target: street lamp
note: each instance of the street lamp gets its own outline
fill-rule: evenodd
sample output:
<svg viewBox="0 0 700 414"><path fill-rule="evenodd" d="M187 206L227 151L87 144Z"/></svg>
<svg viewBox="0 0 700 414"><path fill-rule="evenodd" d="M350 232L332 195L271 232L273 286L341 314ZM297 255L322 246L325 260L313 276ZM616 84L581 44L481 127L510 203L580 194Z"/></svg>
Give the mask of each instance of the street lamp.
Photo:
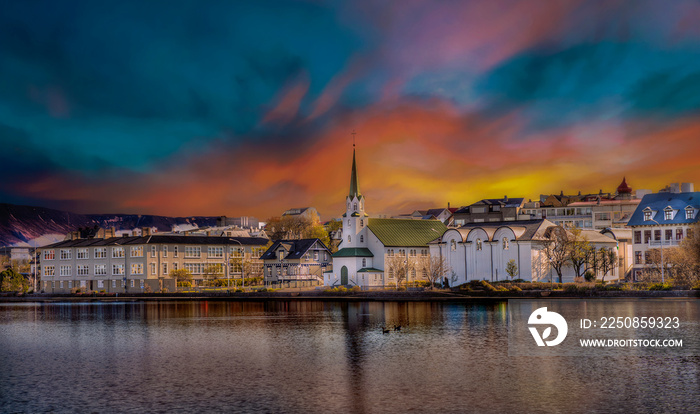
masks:
<svg viewBox="0 0 700 414"><path fill-rule="evenodd" d="M664 247L663 249L664 243L664 237L663 230L659 230L661 231L661 273L662 283L664 283L664 268L665 266L663 258L663 253ZM657 221L649 217L649 221L653 221L654 222L661 227L660 223ZM651 243L651 238L650 241Z"/></svg>
<svg viewBox="0 0 700 414"><path fill-rule="evenodd" d="M245 252L244 247L241 242L235 239L231 238L228 239L239 244L241 248L241 285L243 289L245 287L244 282L243 262L244 256L245 256Z"/></svg>

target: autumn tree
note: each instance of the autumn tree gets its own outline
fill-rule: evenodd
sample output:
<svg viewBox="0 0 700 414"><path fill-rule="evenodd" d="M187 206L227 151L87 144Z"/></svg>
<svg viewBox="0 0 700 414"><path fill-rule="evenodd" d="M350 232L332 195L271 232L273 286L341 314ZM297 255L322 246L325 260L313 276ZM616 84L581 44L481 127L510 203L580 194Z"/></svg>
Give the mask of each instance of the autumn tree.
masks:
<svg viewBox="0 0 700 414"><path fill-rule="evenodd" d="M29 280L23 275L17 272L13 268L8 268L0 273L0 290L7 292L24 292L28 291L29 287Z"/></svg>
<svg viewBox="0 0 700 414"><path fill-rule="evenodd" d="M305 217L300 215L289 215L281 217L273 217L268 219L266 227L266 231L271 240L279 240L288 239L286 240L317 238L321 240L326 246L330 246L330 240L328 231L323 226L318 219Z"/></svg>
<svg viewBox="0 0 700 414"><path fill-rule="evenodd" d="M174 269L169 272L169 276L175 280L175 285L177 288L178 284L178 280L185 281L190 281L194 278L192 274L189 270L184 268L179 268L181 269Z"/></svg>
<svg viewBox="0 0 700 414"><path fill-rule="evenodd" d="M518 275L518 267L516 262L514 259L510 259L512 260L509 260L506 266L506 272L512 280Z"/></svg>
<svg viewBox="0 0 700 414"><path fill-rule="evenodd" d="M609 248L602 247L596 251L596 264L597 268L601 271L602 275L602 282L605 283L605 277L608 273L614 269L617 261L617 257L616 253L613 249Z"/></svg>
<svg viewBox="0 0 700 414"><path fill-rule="evenodd" d="M450 272L450 268L446 261L445 257L437 256L422 256L419 261L418 265L421 269L425 269L426 276L430 284L431 290L438 281L442 281L445 276Z"/></svg>
<svg viewBox="0 0 700 414"><path fill-rule="evenodd" d="M223 268L222 264L218 263L214 263L206 266L203 270L202 274L206 282L210 282L215 279L221 278L223 275Z"/></svg>

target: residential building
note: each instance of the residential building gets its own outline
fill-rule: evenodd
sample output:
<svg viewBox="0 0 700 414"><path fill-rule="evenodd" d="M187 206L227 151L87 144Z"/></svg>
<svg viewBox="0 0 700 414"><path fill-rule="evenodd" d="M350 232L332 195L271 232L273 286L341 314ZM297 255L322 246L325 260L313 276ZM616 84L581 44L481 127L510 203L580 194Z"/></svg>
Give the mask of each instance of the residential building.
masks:
<svg viewBox="0 0 700 414"><path fill-rule="evenodd" d="M260 258L263 262L265 283L285 283L289 286L298 287L319 285L323 283L323 272L331 267L331 252L318 238L311 239L289 240L279 240L274 242Z"/></svg>
<svg viewBox="0 0 700 414"><path fill-rule="evenodd" d="M531 218L525 215L521 211L525 203L525 198L511 198L505 196L501 199L484 199L465 207L456 210L454 214L454 225L459 226L471 223L495 222L524 220Z"/></svg>
<svg viewBox="0 0 700 414"><path fill-rule="evenodd" d="M416 210L410 214L402 214L397 216L391 217L397 219L412 219L416 220L420 219L427 220L438 220L442 222L448 226L452 225L454 220L452 215L459 209L455 208L451 208L448 202L448 207L444 208L436 208L424 210Z"/></svg>
<svg viewBox="0 0 700 414"><path fill-rule="evenodd" d="M248 237L221 237L166 235L144 235L100 238L96 237L84 239L76 237L40 248L42 290L51 293L69 293L74 287L93 291L118 292L128 292L159 291L164 288L175 292L175 281L170 275L171 270L186 269L191 272L195 284L200 284L207 278L234 278L249 277L255 274L262 275L262 262L258 259L264 252L268 239ZM244 262L247 271L244 275Z"/></svg>
<svg viewBox="0 0 700 414"><path fill-rule="evenodd" d="M349 194L346 198L346 211L343 215L343 223L342 240L337 251L333 256L333 269L324 273L324 285L329 286L359 286L364 289L394 286L402 278L409 283L427 279L425 260L429 259L429 242L443 234L446 229L445 224L438 220L418 220L371 218L365 211L365 197L360 193L355 157L354 147ZM409 269L406 275L398 275L395 271L397 261L404 261Z"/></svg>
<svg viewBox="0 0 700 414"><path fill-rule="evenodd" d="M314 222L320 222L320 215L314 207L304 207L302 208L294 208L287 210L283 213L282 217L289 216L296 217L300 217L308 220Z"/></svg>
<svg viewBox="0 0 700 414"><path fill-rule="evenodd" d="M651 250L678 246L684 238L689 236L694 225L700 221L700 192L662 192L645 195L627 224L633 230L633 247L634 257L633 274L634 280L638 280L644 270L652 264ZM692 190L693 186L686 186L685 189Z"/></svg>
<svg viewBox="0 0 700 414"><path fill-rule="evenodd" d="M454 286L474 280L496 281L509 279L506 268L512 259L517 266L518 273L515 278L531 281L557 281L557 276L549 265L544 250L544 244L552 230L562 228L545 219L537 220L507 221L466 224L462 227L448 229L441 237L431 243L431 256L443 257L451 272L449 283ZM616 249L617 243L613 238L595 231L582 230L582 235L597 248ZM563 269L563 282L574 282L575 272L569 265ZM606 280L616 280L620 275L617 264L614 269L606 275ZM597 276L602 278L602 271Z"/></svg>

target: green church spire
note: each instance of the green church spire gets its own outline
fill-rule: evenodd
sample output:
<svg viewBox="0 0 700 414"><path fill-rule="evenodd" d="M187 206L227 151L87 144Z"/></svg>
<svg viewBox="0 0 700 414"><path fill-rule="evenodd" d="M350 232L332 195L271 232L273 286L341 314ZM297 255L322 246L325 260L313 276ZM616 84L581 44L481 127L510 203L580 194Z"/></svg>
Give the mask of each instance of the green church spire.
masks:
<svg viewBox="0 0 700 414"><path fill-rule="evenodd" d="M351 199L355 197L360 198L362 197L359 188L359 182L357 176L357 171L355 157L355 150L353 144L353 157L351 177L350 186L349 196Z"/></svg>

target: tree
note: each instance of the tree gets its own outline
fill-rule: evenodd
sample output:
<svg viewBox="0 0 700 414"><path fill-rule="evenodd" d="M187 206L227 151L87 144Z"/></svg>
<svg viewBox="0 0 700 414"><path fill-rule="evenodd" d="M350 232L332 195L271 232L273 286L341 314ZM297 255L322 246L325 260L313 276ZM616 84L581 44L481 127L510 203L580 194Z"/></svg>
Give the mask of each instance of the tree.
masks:
<svg viewBox="0 0 700 414"><path fill-rule="evenodd" d="M506 268L506 272L510 277L512 281L518 273L518 267L516 261L512 259L508 261Z"/></svg>
<svg viewBox="0 0 700 414"><path fill-rule="evenodd" d="M596 265L600 270L602 274L602 282L605 283L605 277L607 273L614 269L617 261L617 256L614 250L609 248L602 247L596 251Z"/></svg>
<svg viewBox="0 0 700 414"><path fill-rule="evenodd" d="M407 280L407 275L409 271L415 269L417 264L415 259L404 255L398 255L394 256L389 256L385 261L385 269L388 269L389 274L393 274L396 280L396 288L398 289L403 282Z"/></svg>
<svg viewBox="0 0 700 414"><path fill-rule="evenodd" d="M443 278L449 273L450 269L446 261L445 257L435 256L422 256L418 265L426 271L426 276L430 284L431 290L438 281L442 282Z"/></svg>
<svg viewBox="0 0 700 414"><path fill-rule="evenodd" d="M320 239L326 246L330 245L329 233L318 220L317 218L310 218L298 215L290 215L281 217L273 217L268 219L266 227L266 232L272 240L280 240L284 239L291 240L295 239L316 238Z"/></svg>
<svg viewBox="0 0 700 414"><path fill-rule="evenodd" d="M29 287L29 280L23 275L17 272L14 269L10 268L0 272L0 281L1 279L0 288L1 290L7 292L24 292L28 291Z"/></svg>
<svg viewBox="0 0 700 414"><path fill-rule="evenodd" d="M591 261L594 257L595 253L595 248L586 238L578 228L568 228L568 251L569 259L577 277L583 277L587 271L593 268Z"/></svg>
<svg viewBox="0 0 700 414"><path fill-rule="evenodd" d="M184 268L179 268L181 269L174 269L170 271L169 276L175 279L175 285L177 288L178 280L178 279L186 281L191 281L193 278L193 276L189 270Z"/></svg>
<svg viewBox="0 0 700 414"><path fill-rule="evenodd" d="M335 239L332 236L342 229L342 220L331 220L324 226L329 238L329 243L327 246L330 250L332 254L338 251L338 246L341 240Z"/></svg>
<svg viewBox="0 0 700 414"><path fill-rule="evenodd" d="M206 281L211 281L215 279L223 277L223 268L222 264L218 263L213 263L215 264L210 264L206 266L203 270L203 276Z"/></svg>
<svg viewBox="0 0 700 414"><path fill-rule="evenodd" d="M548 264L556 273L558 277L558 282L562 284L562 272L569 259L568 233L562 227L556 226L551 226L545 232L545 239L541 242L542 246L542 251Z"/></svg>

